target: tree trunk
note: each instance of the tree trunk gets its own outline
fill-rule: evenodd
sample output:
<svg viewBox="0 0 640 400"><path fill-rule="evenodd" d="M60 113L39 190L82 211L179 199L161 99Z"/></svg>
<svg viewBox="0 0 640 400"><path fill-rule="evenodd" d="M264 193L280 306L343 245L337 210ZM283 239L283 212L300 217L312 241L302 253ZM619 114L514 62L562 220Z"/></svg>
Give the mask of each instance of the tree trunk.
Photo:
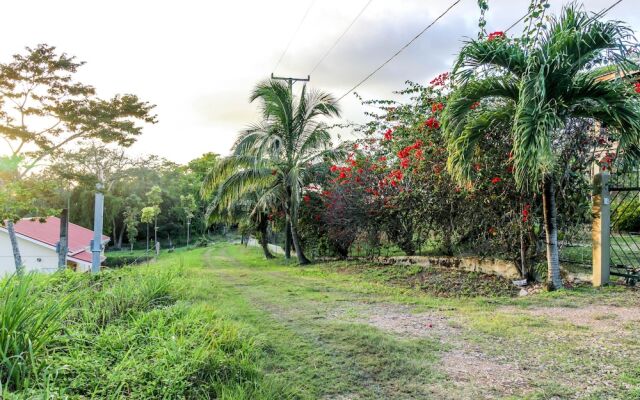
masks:
<svg viewBox="0 0 640 400"><path fill-rule="evenodd" d="M553 177L550 175L544 176L543 187L543 209L546 238L546 247L548 268L547 277L547 287L551 290L562 288L562 281L560 275L559 255L557 239L558 235L557 218L557 212L555 200L555 185Z"/></svg>
<svg viewBox="0 0 640 400"><path fill-rule="evenodd" d="M285 259L290 259L291 257L291 246L292 242L291 237L291 229L290 220L287 216L286 220L285 231L285 249L284 247L285 255Z"/></svg>
<svg viewBox="0 0 640 400"><path fill-rule="evenodd" d="M309 259L305 256L297 232L297 228L295 223L293 219L291 219L291 236L293 244L295 249L299 264L302 265L307 265L311 263Z"/></svg>
<svg viewBox="0 0 640 400"><path fill-rule="evenodd" d="M149 223L147 223L146 226L146 254L148 257L149 251Z"/></svg>
<svg viewBox="0 0 640 400"><path fill-rule="evenodd" d="M9 220L7 222L7 228L12 248L12 249L16 271L16 273L21 276L24 272L24 268L19 248L16 234L13 221Z"/></svg>
<svg viewBox="0 0 640 400"><path fill-rule="evenodd" d="M123 242L124 236L126 229L126 224L123 222L121 229L118 235L117 246L118 249L122 249Z"/></svg>
<svg viewBox="0 0 640 400"><path fill-rule="evenodd" d="M267 241L268 236L267 234L268 222L266 216L259 222L258 227L260 238L260 243L264 254L267 259L271 259L275 258L270 252L268 246L268 239Z"/></svg>
<svg viewBox="0 0 640 400"><path fill-rule="evenodd" d="M155 246L158 241L158 219L157 217L153 219L153 245Z"/></svg>
<svg viewBox="0 0 640 400"><path fill-rule="evenodd" d="M112 219L112 236L113 242L115 246L119 251L120 247L118 247L116 238L117 232L117 226L116 221L114 216Z"/></svg>

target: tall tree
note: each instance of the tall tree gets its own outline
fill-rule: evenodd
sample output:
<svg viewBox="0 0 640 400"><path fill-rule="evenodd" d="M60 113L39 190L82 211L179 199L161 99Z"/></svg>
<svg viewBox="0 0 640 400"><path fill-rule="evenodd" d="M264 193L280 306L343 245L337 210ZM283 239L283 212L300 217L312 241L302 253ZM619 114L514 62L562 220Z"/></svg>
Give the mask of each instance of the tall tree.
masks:
<svg viewBox="0 0 640 400"><path fill-rule="evenodd" d="M310 183L313 177L311 170L312 166L320 161L338 156L339 152L330 151L331 137L326 125L321 119L340 115L339 109L332 95L319 91L309 90L304 84L299 96L295 96L289 86L277 80L269 80L258 84L250 97L250 101L259 101L263 120L251 126L240 134L233 148L233 155L211 171L204 186L214 187L226 179L224 186L232 196L240 197L246 190L255 190L256 186L262 188L261 194L270 200L280 199L288 224L291 228L292 238L299 263L304 265L310 262L305 255L298 233L298 212L304 186ZM236 171L230 175L218 172L225 169Z"/></svg>
<svg viewBox="0 0 640 400"><path fill-rule="evenodd" d="M197 206L195 198L191 193L187 195L180 195L180 201L181 207L184 213L187 235L187 250L189 247L190 232L191 220L193 219L195 211L197 210Z"/></svg>
<svg viewBox="0 0 640 400"><path fill-rule="evenodd" d="M81 139L94 139L106 143L116 143L123 146L130 146L143 129L137 122L156 123L156 117L151 113L154 106L140 100L134 95L119 95L107 100L97 97L95 88L74 80L74 76L84 63L64 53L59 54L53 46L41 44L33 48L27 47L25 54L15 54L10 62L0 64L0 136L10 148L12 157L22 159L15 179L24 179L35 168L47 159L62 154L69 145ZM10 231L11 241L16 241L15 235Z"/></svg>
<svg viewBox="0 0 640 400"><path fill-rule="evenodd" d="M158 216L160 215L161 211L160 205L162 204L162 190L159 186L155 185L151 189L150 191L146 193L147 202L148 206L154 210L154 215L153 219L154 225L154 245L157 249L158 238L157 240L158 228Z"/></svg>
<svg viewBox="0 0 640 400"><path fill-rule="evenodd" d="M550 289L560 288L562 284L559 265L556 193L557 184L558 154L573 140L570 126L574 120L598 121L607 127L609 133L619 145L623 157L636 161L640 158L640 99L628 80L603 81L589 69L606 58L624 69L633 66L629 50L632 31L618 21L601 21L599 14L591 15L574 3L563 8L559 17L551 17L548 25L541 22L529 25L537 27L521 40L510 40L501 32L490 34L486 40L472 40L463 47L453 73L460 86L451 96L445 110L443 126L448 136L450 155L448 165L460 180L465 180L472 175L472 162L479 143L495 121L509 121L512 125L512 154L516 181L521 189L541 190L547 250L548 284Z"/></svg>

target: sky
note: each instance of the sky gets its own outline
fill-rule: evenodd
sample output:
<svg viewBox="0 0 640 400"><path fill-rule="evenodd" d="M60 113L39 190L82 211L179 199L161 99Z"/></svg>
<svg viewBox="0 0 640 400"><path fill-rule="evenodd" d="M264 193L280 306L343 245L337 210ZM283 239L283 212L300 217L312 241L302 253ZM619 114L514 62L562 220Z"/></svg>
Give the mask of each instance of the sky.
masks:
<svg viewBox="0 0 640 400"><path fill-rule="evenodd" d="M47 43L87 63L78 74L78 79L97 88L99 97L109 97L119 93L132 93L155 105L159 123L146 126L143 133L129 151L130 155L156 154L182 164L208 151L227 155L237 132L258 119L256 104L249 104L248 97L254 85L274 73L278 76L306 77L313 67L369 0L238 0L180 1L112 0L108 1L64 0L22 0L3 3L3 20L0 29L3 44L0 48L0 62L8 61L12 54L23 52L24 47ZM310 86L341 96L428 25L452 3L448 0L372 0L359 19L311 76ZM462 0L451 11L409 47L356 91L366 99L394 98L393 91L402 88L407 80L426 84L438 74L449 69L464 40L477 34L478 9L475 0ZM487 31L504 30L525 14L530 0L490 0L487 16ZM637 0L625 0L610 11L607 18L626 21L636 32L640 26L640 14L636 12ZM343 121L364 121L363 108L353 95L349 94L340 103ZM584 0L585 8L598 12L612 4L614 0ZM550 0L552 13L557 12L566 1ZM289 41L290 46L279 64L279 60ZM522 28L518 24L512 32L518 34Z"/></svg>

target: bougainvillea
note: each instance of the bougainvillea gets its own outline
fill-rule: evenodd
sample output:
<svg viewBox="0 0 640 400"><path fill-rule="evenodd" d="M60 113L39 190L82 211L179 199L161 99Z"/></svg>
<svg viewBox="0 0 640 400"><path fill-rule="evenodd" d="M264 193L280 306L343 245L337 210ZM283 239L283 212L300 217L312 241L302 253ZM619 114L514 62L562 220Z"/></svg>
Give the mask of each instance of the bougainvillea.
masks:
<svg viewBox="0 0 640 400"><path fill-rule="evenodd" d="M496 31L489 34L487 39L488 41L492 41L498 39L502 39L506 37L504 32L502 31Z"/></svg>

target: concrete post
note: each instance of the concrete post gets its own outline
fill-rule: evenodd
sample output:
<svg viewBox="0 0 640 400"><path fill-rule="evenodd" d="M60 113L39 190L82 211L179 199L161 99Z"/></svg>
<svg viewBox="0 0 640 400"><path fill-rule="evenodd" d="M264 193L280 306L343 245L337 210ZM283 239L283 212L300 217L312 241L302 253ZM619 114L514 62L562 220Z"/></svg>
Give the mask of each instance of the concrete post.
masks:
<svg viewBox="0 0 640 400"><path fill-rule="evenodd" d="M91 272L96 273L100 272L102 249L103 214L104 202L103 185L99 182L96 186L94 217L94 228L93 232L94 236L91 243L92 259L92 267Z"/></svg>
<svg viewBox="0 0 640 400"><path fill-rule="evenodd" d="M609 282L610 272L610 207L611 199L609 194L608 185L610 176L608 172L600 172L594 176L593 187L593 204L592 208L593 212L592 239L592 259L593 265L592 280L593 286L597 287L605 285Z"/></svg>
<svg viewBox="0 0 640 400"><path fill-rule="evenodd" d="M64 208L62 211L60 217L60 231L59 240L57 248L58 252L58 271L64 271L67 267L68 239L68 209Z"/></svg>

